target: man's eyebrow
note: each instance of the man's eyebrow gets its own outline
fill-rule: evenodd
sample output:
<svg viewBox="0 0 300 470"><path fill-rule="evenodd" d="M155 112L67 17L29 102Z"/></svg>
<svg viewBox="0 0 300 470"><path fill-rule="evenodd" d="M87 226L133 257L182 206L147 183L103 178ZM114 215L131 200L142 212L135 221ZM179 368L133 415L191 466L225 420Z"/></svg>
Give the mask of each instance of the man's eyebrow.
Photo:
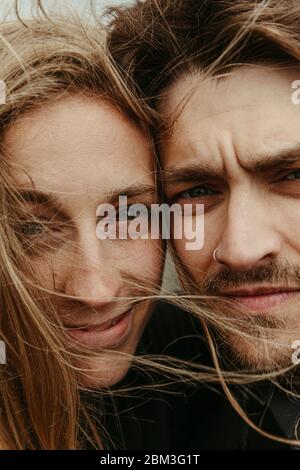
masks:
<svg viewBox="0 0 300 470"><path fill-rule="evenodd" d="M138 184L134 185L131 185L116 189L108 193L106 198L108 203L112 204L116 204L118 201L120 196L127 196L128 199L130 199L149 194L156 194L156 189L154 185L150 184Z"/></svg>
<svg viewBox="0 0 300 470"><path fill-rule="evenodd" d="M248 165L242 165L247 170L253 172L265 172L274 170L279 169L284 166L288 166L298 162L300 159L300 145L294 146L296 147L281 150L281 151L271 154L266 155L258 160L252 162L250 161Z"/></svg>
<svg viewBox="0 0 300 470"><path fill-rule="evenodd" d="M222 172L217 170L209 169L207 166L200 163L195 164L190 164L186 166L177 168L169 168L171 169L161 171L160 175L162 180L164 184L174 184L195 182L196 183L202 180L214 178L218 178L219 179L223 177Z"/></svg>
<svg viewBox="0 0 300 470"><path fill-rule="evenodd" d="M174 184L196 182L209 179L224 179L226 176L222 170L210 168L201 162L197 162L176 168L171 168L161 171L161 178L164 184ZM251 173L263 173L265 172L279 170L283 167L292 165L300 161L300 144L292 148L287 148L273 154L270 153L263 156L256 160L254 159L242 165L243 168Z"/></svg>

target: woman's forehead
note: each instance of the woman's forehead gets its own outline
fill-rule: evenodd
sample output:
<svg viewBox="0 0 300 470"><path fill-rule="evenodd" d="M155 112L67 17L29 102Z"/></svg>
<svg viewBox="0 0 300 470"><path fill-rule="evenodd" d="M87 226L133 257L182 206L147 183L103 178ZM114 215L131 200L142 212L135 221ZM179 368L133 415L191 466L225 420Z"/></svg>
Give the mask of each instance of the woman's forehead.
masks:
<svg viewBox="0 0 300 470"><path fill-rule="evenodd" d="M147 139L129 120L103 102L80 97L71 97L59 103L46 105L23 116L9 130L5 139L5 145L14 167L14 174L18 185L29 188L33 185L37 190L49 192L53 191L78 194L104 194L121 187L136 184L149 184L153 178L153 158L150 143Z"/></svg>

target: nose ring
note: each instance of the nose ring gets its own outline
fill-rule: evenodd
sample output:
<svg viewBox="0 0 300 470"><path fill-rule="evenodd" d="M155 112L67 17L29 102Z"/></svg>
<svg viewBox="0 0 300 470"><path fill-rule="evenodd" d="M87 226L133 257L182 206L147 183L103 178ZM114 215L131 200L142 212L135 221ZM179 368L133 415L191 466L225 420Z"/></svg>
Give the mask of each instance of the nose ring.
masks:
<svg viewBox="0 0 300 470"><path fill-rule="evenodd" d="M213 251L213 255L212 255L214 260L216 263L220 263L220 262L217 258L217 253L219 250L219 248L217 248Z"/></svg>

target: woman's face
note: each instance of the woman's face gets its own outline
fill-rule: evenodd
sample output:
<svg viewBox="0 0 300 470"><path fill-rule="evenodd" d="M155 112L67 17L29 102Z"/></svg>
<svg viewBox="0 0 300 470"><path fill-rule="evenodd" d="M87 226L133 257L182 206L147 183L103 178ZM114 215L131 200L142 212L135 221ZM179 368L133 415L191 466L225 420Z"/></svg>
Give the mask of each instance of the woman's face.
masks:
<svg viewBox="0 0 300 470"><path fill-rule="evenodd" d="M156 288L160 284L162 261L160 241L148 239L112 239L100 240L96 235L97 218L96 209L101 203L110 203L118 207L118 196L128 196L128 206L133 203L142 203L148 206L156 200L153 173L153 157L148 139L127 119L101 99L72 95L62 100L49 103L26 113L7 131L5 143L12 160L17 188L22 194L28 205L29 213L42 220L43 224L26 222L23 228L24 236L33 248L32 261L45 286L60 294L65 294L71 298L53 295L53 300L71 341L85 346L100 354L75 364L87 370L82 380L89 386L102 387L117 383L126 373L130 364L130 358L120 360L115 352L134 354L137 344L150 312L150 306L144 302L133 305L126 297L135 297L138 289L127 282L134 279ZM124 215L119 223L125 224Z"/></svg>

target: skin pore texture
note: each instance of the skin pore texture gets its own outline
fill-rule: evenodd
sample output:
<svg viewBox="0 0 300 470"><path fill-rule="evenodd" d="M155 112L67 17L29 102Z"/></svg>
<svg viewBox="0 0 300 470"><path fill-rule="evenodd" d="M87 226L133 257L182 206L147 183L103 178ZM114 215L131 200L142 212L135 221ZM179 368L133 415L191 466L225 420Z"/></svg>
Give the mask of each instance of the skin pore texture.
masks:
<svg viewBox="0 0 300 470"><path fill-rule="evenodd" d="M204 247L197 251L185 251L185 239L174 240L176 251L182 263L201 291L209 295L216 295L223 300L222 309L226 314L227 302L232 300L235 311L228 313L250 325L257 324L262 332L263 342L255 334L249 339L231 332L227 338L233 353L247 367L257 370L267 369L275 363L285 366L291 365L292 343L300 338L299 294L300 236L300 134L300 107L292 103L292 83L299 78L299 70L256 65L237 68L221 78L206 78L199 72L184 76L169 87L160 104L160 108L168 123L174 120L172 132L161 143L161 156L164 172L166 197L169 202L205 204L205 232ZM213 252L217 248L217 264L213 258Z"/></svg>
<svg viewBox="0 0 300 470"><path fill-rule="evenodd" d="M35 222L24 224L24 231L35 251L31 258L44 287L53 291L51 297L72 344L82 345L99 354L76 360L75 366L83 369L81 381L90 387L105 387L115 384L123 378L130 365L130 356L119 356L115 353L134 354L140 337L151 312L150 303L129 301L138 295L138 288L128 282L130 278L157 287L161 280L162 260L160 242L156 240L99 240L96 236L96 207L102 203L117 204L119 195L128 195L128 204L139 202L148 205L155 201L155 190L153 172L153 156L148 138L127 118L100 98L74 94L33 109L22 115L9 128L5 137L5 143L14 171L16 187L28 203L28 213L41 220L44 226ZM120 224L128 221L120 220Z"/></svg>

